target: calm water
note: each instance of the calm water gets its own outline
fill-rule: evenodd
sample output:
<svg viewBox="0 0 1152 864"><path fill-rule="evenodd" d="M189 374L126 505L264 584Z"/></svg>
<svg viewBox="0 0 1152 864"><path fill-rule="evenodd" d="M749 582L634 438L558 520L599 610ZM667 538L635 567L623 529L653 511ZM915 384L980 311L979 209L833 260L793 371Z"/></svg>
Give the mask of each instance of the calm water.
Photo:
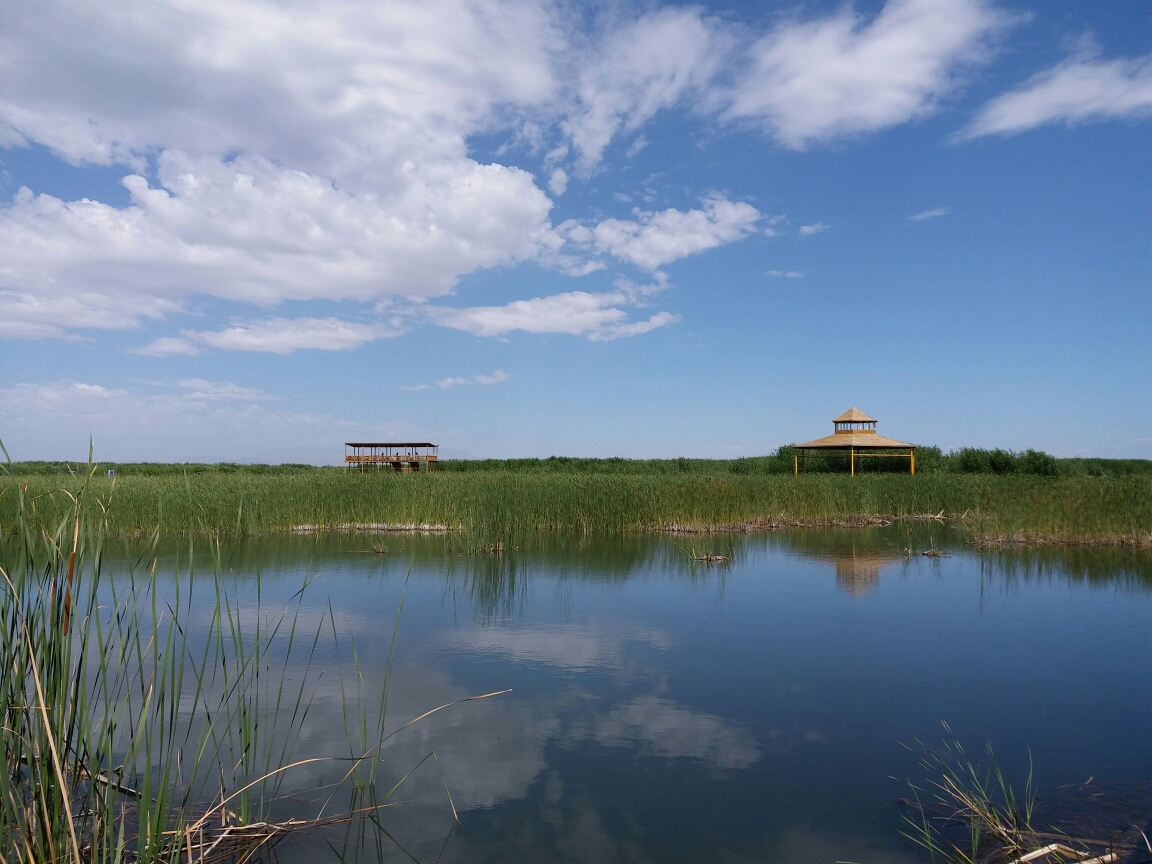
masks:
<svg viewBox="0 0 1152 864"><path fill-rule="evenodd" d="M426 762L396 796L411 802L386 812L381 822L416 859L449 861L598 862L907 862L924 860L895 830L900 818L895 800L925 775L909 745L942 741L944 720L975 755L990 741L1008 773L1022 783L1031 753L1040 792L1093 777L1111 784L1147 784L1152 777L1152 561L1147 552L1049 550L982 554L951 542L939 527L813 531L706 540L666 538L543 541L501 554L463 554L444 538L347 536L254 542L223 550L229 590L252 609L281 607L309 574L319 578L306 591L300 627L314 630L325 617L354 642L367 692L382 684L401 594L403 599L388 713L391 728L445 702L510 687L508 695L448 708L395 736L385 754L388 777L399 777L434 749L461 818L456 829L433 762ZM321 650L312 661L318 693L296 755L346 753L339 682L352 676L348 637L341 658ZM684 550L690 542L732 556L731 564L690 564ZM316 837L280 851L282 860L312 860L326 849ZM299 789L335 780L339 768L319 768L293 781ZM901 553L935 543L949 554L937 559ZM386 555L363 551L386 542Z"/></svg>

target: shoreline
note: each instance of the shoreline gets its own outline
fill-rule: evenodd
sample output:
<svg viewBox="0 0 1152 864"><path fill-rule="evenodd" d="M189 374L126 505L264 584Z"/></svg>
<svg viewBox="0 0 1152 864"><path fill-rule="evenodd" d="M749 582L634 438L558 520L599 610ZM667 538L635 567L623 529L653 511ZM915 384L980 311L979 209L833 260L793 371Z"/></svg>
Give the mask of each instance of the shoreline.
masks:
<svg viewBox="0 0 1152 864"><path fill-rule="evenodd" d="M888 526L898 522L921 522L956 523L964 518L937 514L915 514L917 515L819 519L756 519L733 523L671 524L635 533L680 536L771 533L775 531L814 529L857 529ZM1011 548L1048 547L1091 548L1096 547L1141 549L1152 548L1152 534L1145 535L1137 534L1113 536L1030 534L1018 533L1014 535L987 534L971 544L977 548ZM288 533L296 536L340 533L410 535L432 536L468 532L465 526L452 527L442 524L382 523L343 523L330 526L307 524L293 526L286 531L272 530L265 532L270 536Z"/></svg>

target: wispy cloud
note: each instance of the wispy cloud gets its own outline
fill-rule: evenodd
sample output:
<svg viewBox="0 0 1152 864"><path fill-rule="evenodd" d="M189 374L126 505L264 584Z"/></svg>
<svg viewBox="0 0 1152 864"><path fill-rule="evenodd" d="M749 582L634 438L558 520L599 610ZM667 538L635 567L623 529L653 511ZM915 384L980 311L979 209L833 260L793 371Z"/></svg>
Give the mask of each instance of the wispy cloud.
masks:
<svg viewBox="0 0 1152 864"><path fill-rule="evenodd" d="M470 377L448 377L437 381L435 385L441 389L448 389L453 387L473 385L490 386L508 381L510 377L504 370L496 369L492 375L477 375ZM400 390L413 392L431 389L431 385L423 383L415 385L401 386Z"/></svg>
<svg viewBox="0 0 1152 864"><path fill-rule="evenodd" d="M802 278L804 274L802 272L796 271L768 270L766 275L779 278L790 278L794 279L798 278Z"/></svg>
<svg viewBox="0 0 1152 864"><path fill-rule="evenodd" d="M812 224L803 226L799 229L799 234L804 237L813 236L828 230L831 226L828 224L821 222L817 222Z"/></svg>
<svg viewBox="0 0 1152 864"><path fill-rule="evenodd" d="M947 215L950 212L948 207L939 207L926 210L908 217L908 221L923 221Z"/></svg>
<svg viewBox="0 0 1152 864"><path fill-rule="evenodd" d="M1063 122L1068 125L1128 117L1152 117L1152 55L1128 59L1102 60L1095 57L1095 49L1090 49L1035 75L1021 86L990 101L966 128L955 136L956 140L966 140L994 134L1011 135L1043 125Z"/></svg>
<svg viewBox="0 0 1152 864"><path fill-rule="evenodd" d="M502 337L517 330L533 333L562 333L583 336L593 341L609 341L621 337L638 335L677 321L678 317L667 312L660 312L643 321L628 322L628 313L619 306L634 305L639 299L636 293L624 288L616 292L606 293L570 292L527 300L515 301L504 306L460 308L428 307L425 314L442 326L461 330L485 337Z"/></svg>
<svg viewBox="0 0 1152 864"><path fill-rule="evenodd" d="M838 137L875 131L931 113L942 96L956 87L961 69L984 56L990 39L1007 24L1009 18L981 0L891 0L869 21L846 3L831 15L807 20L785 20L750 46L748 70L736 77L724 117L760 123L785 146L797 149Z"/></svg>
<svg viewBox="0 0 1152 864"><path fill-rule="evenodd" d="M489 386L508 381L510 376L502 370L497 369L492 375L477 375L470 377L448 377L435 382L440 389L447 389L458 386L476 385ZM414 386L404 387L400 389L413 391L429 389L429 385L424 384Z"/></svg>
<svg viewBox="0 0 1152 864"><path fill-rule="evenodd" d="M0 388L0 413L6 420L5 443L16 458L61 458L61 453L83 458L90 435L94 436L100 460L273 460L334 462L342 458L341 442L385 434L403 440L426 440L430 432L403 420L374 417L370 422L345 420L331 415L275 409L280 402L274 394L228 382L191 378L173 382L158 381L135 387L116 387L81 381L26 382Z"/></svg>
<svg viewBox="0 0 1152 864"><path fill-rule="evenodd" d="M257 388L242 387L231 382L215 382L197 378L182 379L177 382L179 386L189 391L184 395L189 399L204 401L274 401L280 398Z"/></svg>
<svg viewBox="0 0 1152 864"><path fill-rule="evenodd" d="M135 353L158 357L180 355L195 356L207 347L228 350L288 354L298 350L311 349L334 351L351 349L366 342L398 335L402 332L396 324L360 324L333 318L300 318L294 319L272 318L238 325L219 331L181 331L181 337L163 337L134 350Z"/></svg>

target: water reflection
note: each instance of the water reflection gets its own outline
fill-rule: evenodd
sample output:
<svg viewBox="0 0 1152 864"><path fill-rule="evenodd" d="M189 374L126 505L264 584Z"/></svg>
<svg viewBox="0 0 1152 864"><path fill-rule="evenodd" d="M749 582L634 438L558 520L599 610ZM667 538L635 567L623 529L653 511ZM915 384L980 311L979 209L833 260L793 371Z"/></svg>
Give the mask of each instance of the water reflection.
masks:
<svg viewBox="0 0 1152 864"><path fill-rule="evenodd" d="M450 537L299 537L241 543L221 550L231 588L254 611L257 584L265 608L292 596L308 573L316 579L301 614L302 629L330 627L355 640L356 675L348 652L332 651L311 662L320 690L295 755L327 753L341 746L345 718L341 690L353 676L368 695L384 689L398 604L404 600L389 687L388 730L441 704L510 686L512 694L447 708L392 739L382 762L385 779L393 783L434 750L462 820L455 830L439 772L429 761L404 785L407 804L383 817L388 829L416 859L452 861L915 861L920 856L894 832L893 799L907 791L890 777L917 777L916 759L901 744L938 739L942 718L977 750L990 738L1010 771L1026 771L1030 751L1042 789L1093 776L1119 783L1137 782L1152 773L1152 639L1152 559L1130 550L975 550L940 525L898 525L882 529L794 532L692 540L733 558L729 566L703 565L687 555L683 538L532 538L492 555ZM331 780L330 769L319 767L296 780L298 792ZM313 860L321 845L282 849L282 860ZM948 557L931 560L918 553L940 547Z"/></svg>

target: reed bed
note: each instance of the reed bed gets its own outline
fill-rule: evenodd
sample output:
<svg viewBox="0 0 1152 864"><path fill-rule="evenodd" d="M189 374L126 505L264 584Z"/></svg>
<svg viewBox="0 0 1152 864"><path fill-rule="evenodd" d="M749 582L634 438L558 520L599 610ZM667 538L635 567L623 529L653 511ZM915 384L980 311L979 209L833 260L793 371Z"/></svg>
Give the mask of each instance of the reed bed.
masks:
<svg viewBox="0 0 1152 864"><path fill-rule="evenodd" d="M386 734L387 678L378 692L366 691L354 646L333 614L306 627L300 613L308 581L284 608L242 602L232 594L217 557L210 575L196 575L189 563L197 557L196 537L188 535L184 567L158 578L156 556L146 553L113 579L102 572L108 522L118 503L88 475L73 489L38 498L20 486L5 491L12 521L0 539L0 751L0 861L6 864L265 861L278 843L300 831L321 831L338 859L358 858L388 841L380 816L401 784L381 782L387 742L410 723ZM330 755L294 756L318 689L311 658L319 651L348 665L342 679L344 735ZM322 763L339 779L303 792L293 777ZM437 760L431 752L424 757L431 769Z"/></svg>
<svg viewBox="0 0 1152 864"><path fill-rule="evenodd" d="M226 473L81 478L68 475L22 475L9 478L0 492L0 527L10 531L23 518L39 529L58 524L72 506L70 497L83 481L101 508L110 532L141 536L158 528L164 534L191 532L238 535L362 526L410 526L470 532L486 542L510 542L534 532L621 534L676 530L742 530L801 525L860 525L899 519L933 517L961 524L972 541L991 544L1042 543L1149 545L1152 534L1152 484L1144 477L1060 477L945 474L922 476L879 474L865 476L817 475L590 474L583 472L534 472L500 471L406 475L318 470L272 474Z"/></svg>

